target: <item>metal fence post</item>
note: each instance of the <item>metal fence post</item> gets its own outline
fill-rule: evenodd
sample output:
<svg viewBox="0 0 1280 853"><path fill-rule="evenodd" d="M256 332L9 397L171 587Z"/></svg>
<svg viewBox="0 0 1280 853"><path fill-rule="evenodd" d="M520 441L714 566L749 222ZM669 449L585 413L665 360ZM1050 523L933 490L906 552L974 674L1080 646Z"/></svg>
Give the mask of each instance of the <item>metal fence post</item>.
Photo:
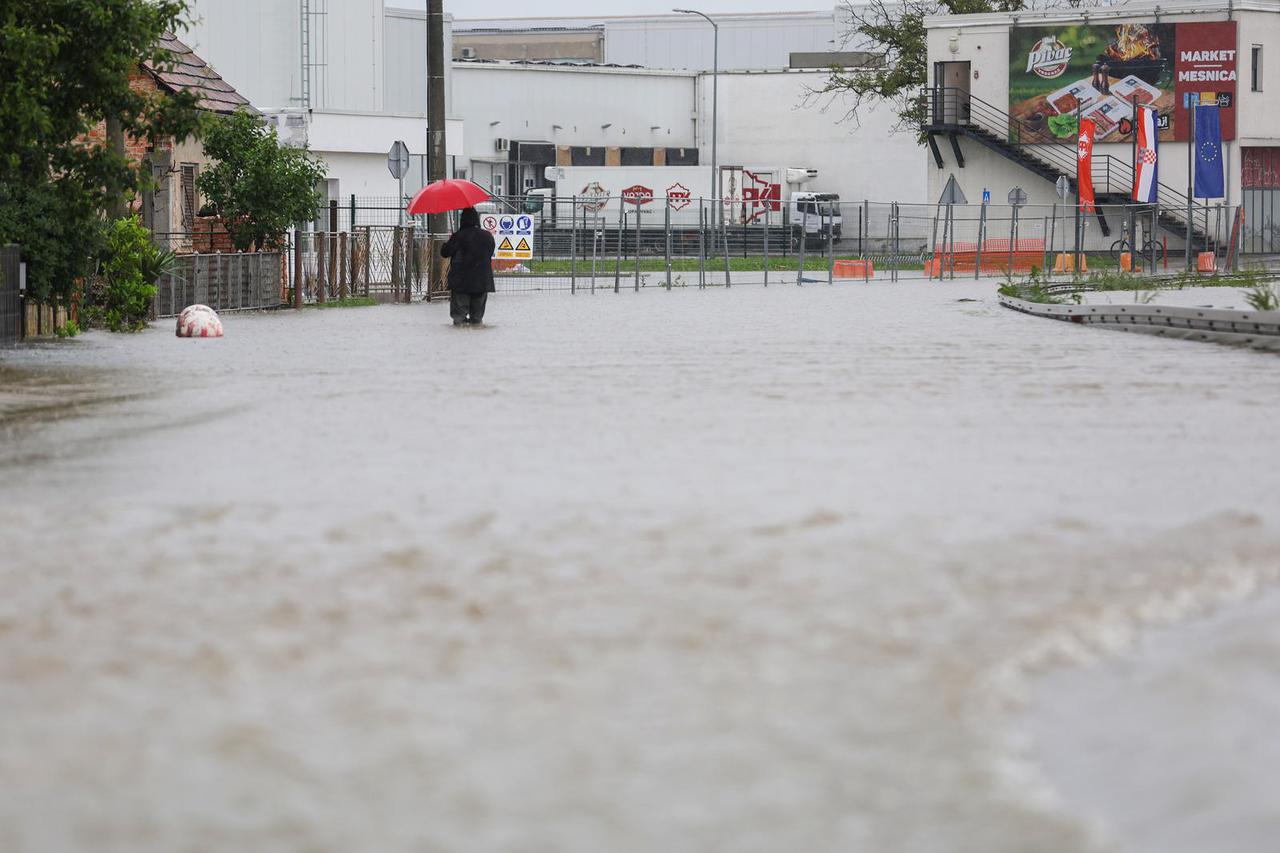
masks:
<svg viewBox="0 0 1280 853"><path fill-rule="evenodd" d="M1013 274L1013 265L1015 250L1015 246L1017 231L1018 208L1015 204L1010 211L1011 219L1007 272L1011 277Z"/></svg>
<svg viewBox="0 0 1280 853"><path fill-rule="evenodd" d="M763 281L764 287L768 287L770 260L770 248L769 244L770 234L770 212L772 203L766 199L764 207L763 253L764 259Z"/></svg>
<svg viewBox="0 0 1280 853"><path fill-rule="evenodd" d="M726 279L725 284L726 288L731 286L730 257L728 218L723 208L723 199L720 202L720 218L723 242L724 264Z"/></svg>
<svg viewBox="0 0 1280 853"><path fill-rule="evenodd" d="M799 229L799 244L798 259L797 278L796 282L798 286L802 286L805 266L805 259L807 239L807 214L801 212L800 216L801 222Z"/></svg>
<svg viewBox="0 0 1280 853"><path fill-rule="evenodd" d="M669 198L664 206L664 244L666 279L666 287L670 292L672 285L672 263L671 252L672 244L671 221L671 210Z"/></svg>
<svg viewBox="0 0 1280 853"><path fill-rule="evenodd" d="M980 216L976 248L974 277L976 281L980 276L982 256L982 250L986 232L988 203L984 200L980 206Z"/></svg>
<svg viewBox="0 0 1280 853"><path fill-rule="evenodd" d="M371 280L372 230L372 226L365 226L365 235L363 257L363 295L367 297L370 292Z"/></svg>
<svg viewBox="0 0 1280 853"><path fill-rule="evenodd" d="M705 267L706 261L705 238L705 218L704 201L701 197L699 200L699 227L698 232L699 254L699 289L705 288L706 284L706 272Z"/></svg>
<svg viewBox="0 0 1280 853"><path fill-rule="evenodd" d="M641 269L641 254L640 250L641 234L641 206L637 202L635 213L636 226L635 229L635 243L634 248L636 256L635 261L635 279L634 288L637 293L640 289Z"/></svg>
<svg viewBox="0 0 1280 853"><path fill-rule="evenodd" d="M571 214L570 251L570 266L571 294L576 294L576 270L578 235L578 228L576 196L571 199ZM583 215L585 220L586 212L584 208Z"/></svg>
<svg viewBox="0 0 1280 853"><path fill-rule="evenodd" d="M826 220L826 245L828 284L833 286L833 239L834 217L830 210L824 209L824 217Z"/></svg>
<svg viewBox="0 0 1280 853"><path fill-rule="evenodd" d="M614 288L615 293L619 293L620 281L620 268L623 249L623 240L625 232L625 199L619 196L619 213L616 237L615 271Z"/></svg>

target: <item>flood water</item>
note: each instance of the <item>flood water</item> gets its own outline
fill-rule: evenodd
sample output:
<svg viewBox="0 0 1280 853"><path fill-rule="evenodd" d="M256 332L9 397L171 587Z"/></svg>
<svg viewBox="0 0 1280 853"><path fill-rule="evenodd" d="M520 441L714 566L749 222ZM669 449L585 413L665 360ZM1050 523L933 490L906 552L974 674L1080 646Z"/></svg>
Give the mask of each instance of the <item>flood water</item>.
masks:
<svg viewBox="0 0 1280 853"><path fill-rule="evenodd" d="M999 308L989 281L492 297L485 329L452 329L443 304L224 316L224 340L177 340L168 321L138 336L92 335L0 354L0 843L6 851L842 851L969 853L1144 851L1201 808L1259 825L1216 851L1253 851L1280 831L1270 789L1222 788L1215 773L1268 756L1251 746L1280 696L1280 677L1256 672L1257 714L1234 703L1227 734L1200 749L1165 749L1137 828L1097 793L1131 784L1105 757L1083 767L1062 758L1110 733L1116 762L1133 760L1146 736L1175 745L1218 712L1223 694L1189 689L1168 693L1184 712L1141 724L1146 707L1117 687L1112 661L1211 612L1226 625L1280 579L1280 483L1274 463L1280 383L1277 355L1042 321ZM1207 677L1222 658L1163 652L1168 679ZM1247 635L1264 650L1280 646L1273 631Z"/></svg>

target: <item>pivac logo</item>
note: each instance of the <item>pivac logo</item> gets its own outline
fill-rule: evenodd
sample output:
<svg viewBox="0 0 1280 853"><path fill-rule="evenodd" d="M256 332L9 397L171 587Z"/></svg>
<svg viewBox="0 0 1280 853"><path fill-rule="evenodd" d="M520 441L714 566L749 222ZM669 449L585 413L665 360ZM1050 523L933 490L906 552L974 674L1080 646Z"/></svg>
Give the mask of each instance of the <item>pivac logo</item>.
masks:
<svg viewBox="0 0 1280 853"><path fill-rule="evenodd" d="M1054 34L1042 38L1035 44L1029 53L1026 71L1047 79L1051 79L1061 76L1067 68L1072 54L1072 49L1064 44Z"/></svg>

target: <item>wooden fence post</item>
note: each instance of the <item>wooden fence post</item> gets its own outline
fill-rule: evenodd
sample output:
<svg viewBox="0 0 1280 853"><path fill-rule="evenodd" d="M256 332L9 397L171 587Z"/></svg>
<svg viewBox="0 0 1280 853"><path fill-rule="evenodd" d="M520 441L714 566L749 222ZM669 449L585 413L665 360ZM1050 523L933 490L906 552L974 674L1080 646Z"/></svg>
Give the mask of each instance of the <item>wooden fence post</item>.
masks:
<svg viewBox="0 0 1280 853"><path fill-rule="evenodd" d="M293 307L297 310L301 310L303 305L302 295L303 281L302 229L295 229L293 252L293 285L294 289L293 300Z"/></svg>
<svg viewBox="0 0 1280 853"><path fill-rule="evenodd" d="M363 253L363 295L367 297L370 292L371 263L372 245L372 226L365 226L364 231L365 235Z"/></svg>
<svg viewBox="0 0 1280 853"><path fill-rule="evenodd" d="M397 303L400 299L401 266L402 244L402 233L403 229L399 226L393 227L392 243L391 278L392 301Z"/></svg>
<svg viewBox="0 0 1280 853"><path fill-rule="evenodd" d="M322 232L316 235L317 255L317 302L324 305L326 301L326 285L327 267L326 260L327 256L328 238L327 233Z"/></svg>
<svg viewBox="0 0 1280 853"><path fill-rule="evenodd" d="M339 248L340 260L339 265L340 269L339 273L340 281L340 299L347 299L349 291L348 287L349 283L349 247L348 232L344 231L339 234Z"/></svg>
<svg viewBox="0 0 1280 853"><path fill-rule="evenodd" d="M405 265L406 269L404 302L409 305L412 301L413 287L417 277L418 261L416 246L414 240L415 224L411 222L406 228L405 241Z"/></svg>

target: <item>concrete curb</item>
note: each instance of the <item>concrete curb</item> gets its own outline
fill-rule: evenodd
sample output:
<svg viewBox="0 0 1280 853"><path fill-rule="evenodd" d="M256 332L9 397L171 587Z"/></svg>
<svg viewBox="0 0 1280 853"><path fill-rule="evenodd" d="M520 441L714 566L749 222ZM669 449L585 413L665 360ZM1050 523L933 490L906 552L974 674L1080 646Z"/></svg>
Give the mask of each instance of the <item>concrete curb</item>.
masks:
<svg viewBox="0 0 1280 853"><path fill-rule="evenodd" d="M1069 305L1036 303L1000 294L999 303L1009 309L1034 316L1082 324L1094 324L1121 331L1130 331L1176 338L1229 344L1271 350L1280 350L1280 311L1244 311L1232 309L1188 308L1154 305Z"/></svg>

